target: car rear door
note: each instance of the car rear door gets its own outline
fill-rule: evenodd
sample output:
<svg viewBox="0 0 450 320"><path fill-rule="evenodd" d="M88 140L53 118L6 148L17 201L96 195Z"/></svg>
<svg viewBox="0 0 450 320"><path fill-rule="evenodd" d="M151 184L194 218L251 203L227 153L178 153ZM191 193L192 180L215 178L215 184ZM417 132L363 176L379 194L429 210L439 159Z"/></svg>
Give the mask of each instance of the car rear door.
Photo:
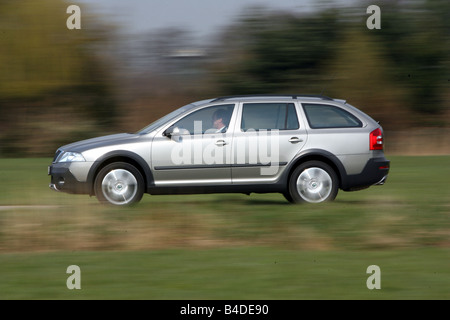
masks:
<svg viewBox="0 0 450 320"><path fill-rule="evenodd" d="M297 102L289 101L276 101L272 102L262 101L260 102L244 102L239 105L236 124L234 130L232 154L232 184L255 184L276 181L289 163L302 148L306 144L307 134L304 124L300 121Z"/></svg>

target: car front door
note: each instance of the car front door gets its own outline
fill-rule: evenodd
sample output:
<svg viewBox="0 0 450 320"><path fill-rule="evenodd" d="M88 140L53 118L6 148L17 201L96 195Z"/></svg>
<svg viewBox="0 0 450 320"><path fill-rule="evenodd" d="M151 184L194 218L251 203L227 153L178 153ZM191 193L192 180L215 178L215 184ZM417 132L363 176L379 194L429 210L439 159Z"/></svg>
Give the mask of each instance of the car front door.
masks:
<svg viewBox="0 0 450 320"><path fill-rule="evenodd" d="M222 104L205 107L192 112L178 120L163 127L155 136L152 143L151 160L155 184L159 186L175 186L218 185L231 184L231 168L230 164L233 133L229 126L234 124L233 115L235 104Z"/></svg>

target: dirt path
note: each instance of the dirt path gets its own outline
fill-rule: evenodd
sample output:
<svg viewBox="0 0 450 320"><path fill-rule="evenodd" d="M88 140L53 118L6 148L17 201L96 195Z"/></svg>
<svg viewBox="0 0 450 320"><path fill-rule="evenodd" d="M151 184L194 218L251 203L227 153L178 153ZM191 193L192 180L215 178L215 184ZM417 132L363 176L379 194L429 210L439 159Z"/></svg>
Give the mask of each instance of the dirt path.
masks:
<svg viewBox="0 0 450 320"><path fill-rule="evenodd" d="M49 205L11 205L9 206L0 206L0 211L3 211L17 209L53 209L58 207L59 206Z"/></svg>

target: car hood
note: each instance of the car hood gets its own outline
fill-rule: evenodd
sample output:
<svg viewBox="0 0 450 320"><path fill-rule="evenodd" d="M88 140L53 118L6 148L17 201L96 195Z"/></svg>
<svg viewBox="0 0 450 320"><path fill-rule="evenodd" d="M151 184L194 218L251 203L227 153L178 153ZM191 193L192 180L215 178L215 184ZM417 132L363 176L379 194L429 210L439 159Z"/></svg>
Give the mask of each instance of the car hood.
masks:
<svg viewBox="0 0 450 320"><path fill-rule="evenodd" d="M96 148L125 143L129 143L133 140L139 139L140 135L127 133L119 133L121 134L116 134L99 137L80 141L66 145L62 146L60 149L64 151L77 152L83 152L87 150Z"/></svg>

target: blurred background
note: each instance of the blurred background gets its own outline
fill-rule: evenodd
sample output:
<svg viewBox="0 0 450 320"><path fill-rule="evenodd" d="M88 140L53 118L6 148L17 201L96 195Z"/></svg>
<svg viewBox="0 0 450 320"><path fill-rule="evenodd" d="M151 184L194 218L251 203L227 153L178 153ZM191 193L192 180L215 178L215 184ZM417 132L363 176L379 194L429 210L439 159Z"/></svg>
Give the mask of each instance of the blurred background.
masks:
<svg viewBox="0 0 450 320"><path fill-rule="evenodd" d="M262 0L215 2L203 0L180 1L58 0L24 1L0 0L0 157L51 157L59 145L86 138L116 132L134 132L173 109L192 101L223 95L263 93L294 93L321 94L343 99L363 110L381 123L386 132L386 152L393 154L449 154L450 147L450 2L442 0L376 1L381 10L381 29L368 30L366 22L370 15L365 11L372 1L330 1L284 0L275 2ZM81 30L70 30L66 27L67 7L73 3L81 8Z"/></svg>
<svg viewBox="0 0 450 320"><path fill-rule="evenodd" d="M312 0L164 0L0 0L0 233L0 299L110 298L143 299L444 299L450 298L450 187L450 2L446 0L375 1L355 0L316 1ZM75 141L117 132L135 132L170 111L191 102L223 95L259 93L321 94L346 100L379 121L385 130L386 157L391 160L391 171L386 185L356 192L340 192L335 202L321 205L292 206L279 194L229 194L215 195L145 196L138 206L130 208L102 207L94 197L55 193L48 188L47 168L58 146ZM67 265L80 265L83 290L71 291L65 286ZM366 268L374 264L382 268L382 290L368 290ZM367 6L374 4L381 8L381 29L367 29ZM81 8L81 29L69 30L66 26L69 4Z"/></svg>

